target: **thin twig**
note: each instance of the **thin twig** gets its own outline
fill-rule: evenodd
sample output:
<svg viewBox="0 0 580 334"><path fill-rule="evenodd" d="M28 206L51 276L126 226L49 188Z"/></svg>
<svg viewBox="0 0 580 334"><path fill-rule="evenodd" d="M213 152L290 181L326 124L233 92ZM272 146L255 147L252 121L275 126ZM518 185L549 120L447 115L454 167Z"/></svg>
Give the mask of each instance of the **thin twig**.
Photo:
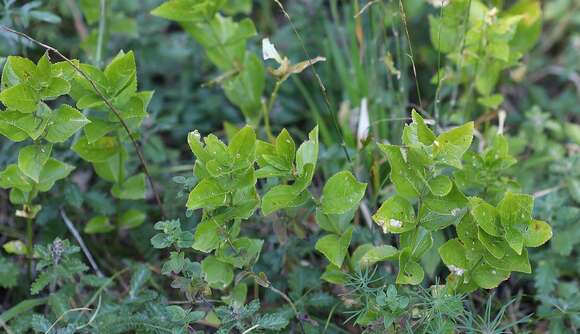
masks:
<svg viewBox="0 0 580 334"><path fill-rule="evenodd" d="M364 5L360 11L353 16L353 18L356 18L363 14L368 8L378 2L378 0L372 0L374 1L370 1Z"/></svg>
<svg viewBox="0 0 580 334"><path fill-rule="evenodd" d="M305 54L310 66L309 67L313 73L316 78L324 100L326 108L331 117L336 131L339 137L345 155L349 163L353 163L347 149L343 134L337 119L336 115L337 114L333 112L327 92L322 80L313 64L312 59L305 45L305 43L302 37L298 31L292 19L282 4L279 0L274 0L288 21L294 33L297 37Z"/></svg>
<svg viewBox="0 0 580 334"><path fill-rule="evenodd" d="M72 16L73 16L74 24L81 41L84 41L88 36L88 32L85 24L83 20L82 15L77 5L75 0L68 0L66 1Z"/></svg>
<svg viewBox="0 0 580 334"><path fill-rule="evenodd" d="M565 187L563 186L565 185L561 184L547 189L545 189L541 190L534 193L533 196L535 199L543 197L549 194L557 191Z"/></svg>
<svg viewBox="0 0 580 334"><path fill-rule="evenodd" d="M362 213L362 215L369 230L372 230L373 225L370 211L366 202L366 200L362 200L360 204L360 208Z"/></svg>
<svg viewBox="0 0 580 334"><path fill-rule="evenodd" d="M45 332L45 334L48 334L60 320L62 320L66 314L74 312L83 311L91 311L91 309L89 308L81 307L83 308L78 308L70 309L62 313L51 325Z"/></svg>
<svg viewBox="0 0 580 334"><path fill-rule="evenodd" d="M100 68L102 60L102 51L103 47L104 37L106 26L106 0L100 0L100 4L99 8L100 12L99 21L98 31L96 52L95 57L95 62Z"/></svg>
<svg viewBox="0 0 580 334"><path fill-rule="evenodd" d="M304 328L303 322L299 312L298 311L296 307L288 295L274 287L273 285L269 284L268 288L275 293L281 296L291 307L294 312L297 319L299 323L302 333L305 334L306 332Z"/></svg>
<svg viewBox="0 0 580 334"><path fill-rule="evenodd" d="M6 26L2 25L0 29L15 34L56 54L64 60L76 70L83 78L87 80L95 92L103 101L106 105L115 115L118 119L131 140L136 151L144 172L146 175L151 186L155 198L163 217L165 217L164 209L158 192L151 176L148 170L147 164L143 155L142 151L138 142L133 135L127 124L123 119L120 113L98 87L96 83L78 66L70 59L62 54L59 50L49 45L43 43L31 37L26 34L12 29Z"/></svg>
<svg viewBox="0 0 580 334"><path fill-rule="evenodd" d="M80 330L90 325L96 318L99 312L101 307L102 297L100 294L96 310L93 313L91 317L87 323L78 327L77 326L77 330Z"/></svg>
<svg viewBox="0 0 580 334"><path fill-rule="evenodd" d="M413 51L410 35L407 24L406 16L402 0L399 0L399 7L401 18L403 22L406 37L409 49L409 53L407 56L410 58L414 75L417 92L418 100L420 105L422 106L422 101L420 89L418 81L416 67L415 67Z"/></svg>
<svg viewBox="0 0 580 334"><path fill-rule="evenodd" d="M100 277L104 276L100 270L93 257L76 228L75 228L73 223L70 220L63 209L61 207L60 212L61 216L67 227L78 243L83 251L95 273Z"/></svg>
<svg viewBox="0 0 580 334"><path fill-rule="evenodd" d="M259 324L257 324L253 326L244 331L242 334L247 334L254 330L255 328L256 330L259 326Z"/></svg>
<svg viewBox="0 0 580 334"><path fill-rule="evenodd" d="M1 319L0 320L0 327L1 327L5 330L7 334L14 334L14 333L8 325Z"/></svg>

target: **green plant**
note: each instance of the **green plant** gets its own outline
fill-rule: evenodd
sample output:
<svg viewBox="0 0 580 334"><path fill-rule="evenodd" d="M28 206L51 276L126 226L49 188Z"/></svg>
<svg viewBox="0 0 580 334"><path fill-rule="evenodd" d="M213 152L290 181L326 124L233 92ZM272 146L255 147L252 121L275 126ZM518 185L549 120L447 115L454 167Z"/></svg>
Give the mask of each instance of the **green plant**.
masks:
<svg viewBox="0 0 580 334"><path fill-rule="evenodd" d="M533 197L507 191L495 206L476 196L466 197L455 183L456 174L450 174L450 168L461 169L462 157L471 145L473 123L468 123L435 136L417 113L413 113L413 124L406 126L403 133L403 146L382 145L381 149L387 154L391 168L390 178L398 193L384 202L373 217L385 232L401 234L400 251L388 257L398 257L400 269L396 282L404 284L419 284L423 279L424 273L417 261L432 245L431 233L451 226L455 227L457 238L449 240L438 249L441 259L449 269L448 286L463 292L472 291L478 287L493 288L508 277L511 271L531 272L526 247L537 247L551 238L551 227L544 222L532 219ZM492 160L505 158L494 153Z"/></svg>
<svg viewBox="0 0 580 334"><path fill-rule="evenodd" d="M9 334L24 333L386 333L515 332L546 328L557 333L578 329L578 268L569 264L576 258L578 129L574 112L576 73L573 32L560 40L577 23L572 13L556 22L560 6L578 7L563 0L546 6L543 20L538 1L430 1L435 10L420 0L275 2L239 0L146 0L138 5L117 1L65 1L29 4L28 9L55 12L65 24L46 28L5 10L3 17L16 19L0 29L20 45L24 57L6 57L0 88L0 165L0 216L0 328ZM543 21L554 31L524 58L536 41ZM261 31L263 61L255 53L250 39ZM29 28L62 51L14 30ZM55 161L65 167L58 174L44 172ZM557 87L544 85L547 77L558 77ZM221 85L226 98L206 88ZM60 239L69 231L75 242ZM197 42L186 45L185 33ZM511 81L502 78L509 69ZM28 261L28 280L23 275Z"/></svg>
<svg viewBox="0 0 580 334"><path fill-rule="evenodd" d="M245 18L238 22L234 21L233 14L247 12L251 9L251 2L245 1L206 1L172 0L164 3L152 11L153 15L180 22L183 27L204 49L209 60L224 73L212 81L222 85L227 98L240 109L248 121L253 124L257 124L260 118L262 106L261 96L265 85L265 68L256 55L246 50L246 44L248 39L256 35L255 25L250 18Z"/></svg>
<svg viewBox="0 0 580 334"><path fill-rule="evenodd" d="M453 89L450 95L452 108L459 94L461 94L460 106L465 117L469 118L475 116L474 108L470 105L474 101L488 109L496 109L503 103L504 95L495 92L495 88L500 78L502 71L517 66L522 56L536 44L542 30L541 6L538 0L520 0L508 8L503 8L503 1L486 2L475 0L449 1L440 8L438 15L429 16L431 42L438 52L445 54L452 64L439 70L433 80L436 85L450 85Z"/></svg>

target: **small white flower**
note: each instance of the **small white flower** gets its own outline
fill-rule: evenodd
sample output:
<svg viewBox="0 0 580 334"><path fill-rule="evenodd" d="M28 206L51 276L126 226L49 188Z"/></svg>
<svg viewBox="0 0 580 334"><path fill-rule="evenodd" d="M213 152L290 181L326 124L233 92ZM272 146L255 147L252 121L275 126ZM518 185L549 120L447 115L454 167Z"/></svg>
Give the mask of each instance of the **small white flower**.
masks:
<svg viewBox="0 0 580 334"><path fill-rule="evenodd" d="M453 274L457 276L462 276L464 274L465 270L461 268L457 267L453 265L449 265L448 267L452 274Z"/></svg>
<svg viewBox="0 0 580 334"><path fill-rule="evenodd" d="M262 41L262 50L263 58L264 60L273 59L281 65L283 61L280 55L273 44L272 44L268 38L264 38Z"/></svg>
<svg viewBox="0 0 580 334"><path fill-rule="evenodd" d="M361 105L360 110L358 127L357 132L357 137L359 144L367 139L369 134L370 125L368 109L368 103L366 97L361 100Z"/></svg>

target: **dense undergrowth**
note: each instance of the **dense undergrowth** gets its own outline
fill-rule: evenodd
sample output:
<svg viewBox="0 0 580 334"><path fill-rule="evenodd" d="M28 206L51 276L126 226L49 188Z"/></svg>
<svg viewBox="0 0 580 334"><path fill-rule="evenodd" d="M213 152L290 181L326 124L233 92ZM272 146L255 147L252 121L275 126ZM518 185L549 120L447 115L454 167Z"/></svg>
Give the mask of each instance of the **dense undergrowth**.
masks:
<svg viewBox="0 0 580 334"><path fill-rule="evenodd" d="M65 0L27 1L3 0L0 4L1 65L0 103L0 331L9 333L576 333L580 327L580 242L580 98L580 5L573 0L406 0L341 1L195 0Z"/></svg>

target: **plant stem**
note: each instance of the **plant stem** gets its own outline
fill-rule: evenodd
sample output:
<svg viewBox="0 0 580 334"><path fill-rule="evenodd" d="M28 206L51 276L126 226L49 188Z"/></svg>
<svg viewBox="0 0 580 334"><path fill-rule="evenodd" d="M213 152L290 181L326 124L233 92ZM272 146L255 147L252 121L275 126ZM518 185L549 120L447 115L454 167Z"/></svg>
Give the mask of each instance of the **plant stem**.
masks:
<svg viewBox="0 0 580 334"><path fill-rule="evenodd" d="M91 266L97 275L97 276L102 277L104 276L100 270L88 248L85 244L80 234L76 229L66 214L63 208L61 208L60 211L61 216L67 227L71 233L77 241L83 252L87 258Z"/></svg>
<svg viewBox="0 0 580 334"><path fill-rule="evenodd" d="M102 51L103 47L104 37L106 26L106 0L100 0L100 12L98 32L95 58L95 62L98 67L102 66L101 65L102 59Z"/></svg>
<svg viewBox="0 0 580 334"><path fill-rule="evenodd" d="M272 285L270 284L268 288L273 292L277 294L283 298L290 306L294 312L297 320L298 320L301 330L302 333L305 334L306 332L304 328L303 322L297 309L295 305L290 298L290 297L280 290L279 290Z"/></svg>
<svg viewBox="0 0 580 334"><path fill-rule="evenodd" d="M275 139L272 133L270 122L270 115L272 110L280 88L285 79L284 78L277 81L269 99L267 106L263 107L264 113L264 125L267 137L273 143Z"/></svg>
<svg viewBox="0 0 580 334"><path fill-rule="evenodd" d="M320 89L321 94L322 94L327 111L331 118L334 125L336 131L339 137L340 143L346 158L349 164L353 164L351 158L348 152L348 149L345 141L344 136L337 117L337 113L333 112L333 109L331 105L330 100L325 87L322 80L315 67L310 61L312 58L306 47L304 40L301 35L298 31L292 19L282 4L279 0L274 0L274 1L280 9L286 18L298 40L307 59L309 59L309 67L314 75Z"/></svg>
<svg viewBox="0 0 580 334"><path fill-rule="evenodd" d="M27 223L27 239L28 271L28 278L31 283L32 281L33 275L32 271L33 251L33 244L34 240L33 229L33 222L32 218L28 218L26 219Z"/></svg>

